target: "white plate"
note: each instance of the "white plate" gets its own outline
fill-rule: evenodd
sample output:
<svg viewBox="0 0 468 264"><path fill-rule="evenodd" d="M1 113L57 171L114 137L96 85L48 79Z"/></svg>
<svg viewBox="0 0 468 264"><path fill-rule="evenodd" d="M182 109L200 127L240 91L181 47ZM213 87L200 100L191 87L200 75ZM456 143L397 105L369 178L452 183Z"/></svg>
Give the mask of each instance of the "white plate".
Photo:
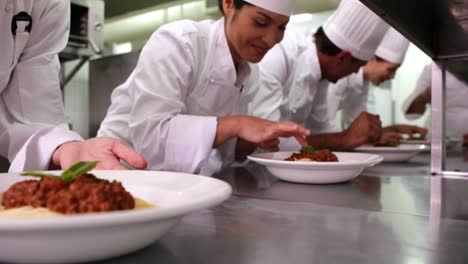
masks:
<svg viewBox="0 0 468 264"><path fill-rule="evenodd" d="M354 151L361 152L376 154L381 156L384 158L384 162L402 162L407 161L419 153L423 151L427 151L430 147L426 145L422 144L417 145L415 144L400 144L399 146L393 147L376 147L369 145L365 145L355 148Z"/></svg>
<svg viewBox="0 0 468 264"><path fill-rule="evenodd" d="M268 171L277 178L287 181L302 183L308 183L321 184L336 183L351 180L362 172L364 168L376 165L384 159L377 155L361 153L334 152L339 161L337 162L318 162L296 161L285 161L293 152L271 152L269 153L258 153L247 157L251 160L265 166Z"/></svg>
<svg viewBox="0 0 468 264"><path fill-rule="evenodd" d="M429 140L413 140L408 139L404 140L401 140L400 143L403 144L408 144L425 145L431 145L431 141Z"/></svg>
<svg viewBox="0 0 468 264"><path fill-rule="evenodd" d="M150 209L67 216L43 219L0 219L0 262L45 263L63 263L93 261L126 254L149 245L157 240L180 220L182 216L196 210L217 205L229 197L231 193L231 187L222 181L207 177L181 173L148 171L93 171L92 173L101 178L121 181L126 189L134 196L158 206ZM0 194L16 182L27 179L16 174L0 174Z"/></svg>

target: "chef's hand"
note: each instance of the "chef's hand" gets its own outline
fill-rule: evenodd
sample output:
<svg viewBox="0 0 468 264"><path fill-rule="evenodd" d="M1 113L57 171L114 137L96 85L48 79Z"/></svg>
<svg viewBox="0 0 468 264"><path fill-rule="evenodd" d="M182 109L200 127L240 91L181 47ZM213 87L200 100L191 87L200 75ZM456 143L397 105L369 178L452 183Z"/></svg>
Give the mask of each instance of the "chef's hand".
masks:
<svg viewBox="0 0 468 264"><path fill-rule="evenodd" d="M131 166L137 169L145 169L147 165L146 160L140 155L117 140L110 138L103 138L94 138L79 142L71 142L65 143L58 147L54 153L52 159L51 168L60 168L64 170L75 163L81 161L99 161L95 169L102 169L100 170L111 169L117 169L122 170L126 168L120 164L120 158L126 162Z"/></svg>
<svg viewBox="0 0 468 264"><path fill-rule="evenodd" d="M344 134L347 149L351 149L359 146L365 144L370 143L372 144L376 142L380 139L382 131L381 123L380 119L378 115L373 115L366 112L362 112L353 122Z"/></svg>
<svg viewBox="0 0 468 264"><path fill-rule="evenodd" d="M426 88L425 87L424 91L419 94L411 103L406 112L406 114L423 114L426 110L426 106L427 104L431 104L431 86L430 86Z"/></svg>
<svg viewBox="0 0 468 264"><path fill-rule="evenodd" d="M388 126L383 129L384 132L394 132L408 135L409 139L419 139L423 140L426 138L428 131L426 128L424 128L412 125L400 125L396 125ZM415 137L418 133L420 137Z"/></svg>
<svg viewBox="0 0 468 264"><path fill-rule="evenodd" d="M398 145L403 138L400 133L394 132L383 132L381 137L377 143L377 144L382 145Z"/></svg>
<svg viewBox="0 0 468 264"><path fill-rule="evenodd" d="M310 131L307 129L291 121L283 122L275 122L255 117L242 115L218 118L218 130L215 140L214 147L218 146L233 137L237 137L253 144L268 151L278 151L279 137L295 137L298 142L303 146L307 145L306 136L310 135Z"/></svg>

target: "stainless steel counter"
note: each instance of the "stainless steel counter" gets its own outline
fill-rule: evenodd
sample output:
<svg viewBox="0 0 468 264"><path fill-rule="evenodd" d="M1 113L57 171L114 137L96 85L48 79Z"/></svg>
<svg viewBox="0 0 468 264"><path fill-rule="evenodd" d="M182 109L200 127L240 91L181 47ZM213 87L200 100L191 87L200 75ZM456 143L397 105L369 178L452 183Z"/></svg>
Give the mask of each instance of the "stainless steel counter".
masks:
<svg viewBox="0 0 468 264"><path fill-rule="evenodd" d="M465 200L468 181L443 179L429 174L429 154L417 156L409 163L382 164L368 170L351 182L333 185L304 185L278 181L259 167L235 168L223 171L217 177L228 182L233 186L234 194L229 200L219 206L193 213L187 216L160 241L141 251L122 257L101 262L106 263L271 263L404 263L412 264L427 263L468 263L468 222L461 219L467 219L468 205ZM431 180L440 182L442 199L440 205L431 195Z"/></svg>

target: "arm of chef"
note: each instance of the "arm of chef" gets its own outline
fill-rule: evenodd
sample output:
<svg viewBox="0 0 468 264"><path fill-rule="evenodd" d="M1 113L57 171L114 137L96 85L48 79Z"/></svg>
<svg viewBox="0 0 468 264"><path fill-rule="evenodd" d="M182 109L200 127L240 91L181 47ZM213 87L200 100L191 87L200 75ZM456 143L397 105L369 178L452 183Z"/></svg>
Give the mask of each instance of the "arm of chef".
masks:
<svg viewBox="0 0 468 264"><path fill-rule="evenodd" d="M51 162L51 158L57 147L65 143L75 141L79 141L83 140L81 136L76 133L64 128L56 126L49 126L41 124L29 124L27 125L16 123L9 127L10 146L8 156L11 162L9 169L9 172L18 172L32 170L48 170Z"/></svg>
<svg viewBox="0 0 468 264"><path fill-rule="evenodd" d="M131 101L131 108L129 126L129 132L131 140L137 152L141 153L148 161L151 169L166 170L193 173L197 173L208 158L216 135L217 125L216 116L194 116L187 112L186 103L186 98L194 81L194 65L195 61L192 46L176 33L160 30L154 34L142 51L132 79L129 84L129 89Z"/></svg>
<svg viewBox="0 0 468 264"><path fill-rule="evenodd" d="M45 4L44 11L40 17L34 21L32 29L27 38L20 33L16 34L16 47L25 45L12 72L10 80L1 97L3 107L9 118L1 124L8 126L8 157L12 163L9 171L20 171L30 169L47 169L52 155L56 147L66 142L77 140L82 140L80 136L68 130L64 118L64 111L59 84L59 67L58 54L66 45L68 38L70 7L69 1L55 1L33 3L37 5ZM26 43L19 43L26 40Z"/></svg>
<svg viewBox="0 0 468 264"><path fill-rule="evenodd" d="M408 120L415 120L421 117L423 115L421 114L411 113L407 113L410 107L417 97L421 95L428 87L431 87L432 73L432 65L430 64L425 66L418 79L416 86L414 90L403 103L402 108L403 113Z"/></svg>

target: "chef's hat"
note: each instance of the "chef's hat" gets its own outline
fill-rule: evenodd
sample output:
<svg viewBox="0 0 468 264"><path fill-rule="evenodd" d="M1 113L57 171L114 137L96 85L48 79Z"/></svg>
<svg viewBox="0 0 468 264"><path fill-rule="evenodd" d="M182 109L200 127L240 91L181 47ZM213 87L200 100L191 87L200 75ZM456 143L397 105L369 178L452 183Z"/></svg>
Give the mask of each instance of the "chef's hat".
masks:
<svg viewBox="0 0 468 264"><path fill-rule="evenodd" d="M351 52L352 56L363 61L367 61L374 56L376 50L383 38L389 26L373 12L357 0L342 0L334 14L324 23L323 28L325 34L338 48Z"/></svg>
<svg viewBox="0 0 468 264"><path fill-rule="evenodd" d="M392 28L390 28L385 35L376 52L375 55L389 62L397 64L401 64L403 61L407 50L409 46L409 41L403 36L399 32Z"/></svg>
<svg viewBox="0 0 468 264"><path fill-rule="evenodd" d="M279 14L287 16L293 15L292 14L294 6L294 1L292 0L244 0L244 1L254 5Z"/></svg>

